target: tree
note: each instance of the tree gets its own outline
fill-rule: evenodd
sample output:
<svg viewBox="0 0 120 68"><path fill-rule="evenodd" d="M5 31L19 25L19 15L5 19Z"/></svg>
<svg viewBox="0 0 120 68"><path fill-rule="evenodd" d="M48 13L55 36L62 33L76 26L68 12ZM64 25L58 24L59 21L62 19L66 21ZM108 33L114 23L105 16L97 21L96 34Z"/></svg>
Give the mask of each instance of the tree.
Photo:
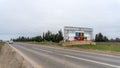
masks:
<svg viewBox="0 0 120 68"><path fill-rule="evenodd" d="M52 34L49 30L45 35L44 39L47 41L51 41L51 34Z"/></svg>
<svg viewBox="0 0 120 68"><path fill-rule="evenodd" d="M104 41L103 38L103 37L102 33L99 33L98 36L98 41L100 42Z"/></svg>
<svg viewBox="0 0 120 68"><path fill-rule="evenodd" d="M95 39L96 43L98 40L98 35L96 34Z"/></svg>
<svg viewBox="0 0 120 68"><path fill-rule="evenodd" d="M54 34L51 33L53 32L47 31L45 34L44 32L42 36L37 36L29 38L30 37L23 37L23 36L12 40L21 42L32 41L40 42L45 41L50 41L58 43L63 40L63 35L61 30L59 30L58 33Z"/></svg>
<svg viewBox="0 0 120 68"><path fill-rule="evenodd" d="M45 33L44 32L42 37L44 42L45 40Z"/></svg>
<svg viewBox="0 0 120 68"><path fill-rule="evenodd" d="M39 42L43 41L42 37L41 36L37 36L33 39L37 42Z"/></svg>
<svg viewBox="0 0 120 68"><path fill-rule="evenodd" d="M63 35L61 30L59 30L58 33L58 40L59 42L63 40Z"/></svg>
<svg viewBox="0 0 120 68"><path fill-rule="evenodd" d="M97 35L96 33L95 40L97 42L105 42L110 40L106 37L108 36L103 36L103 34L102 33L98 33Z"/></svg>
<svg viewBox="0 0 120 68"><path fill-rule="evenodd" d="M120 42L120 38L116 38L115 40L116 42Z"/></svg>
<svg viewBox="0 0 120 68"><path fill-rule="evenodd" d="M105 35L103 38L104 42L105 42L109 41L107 37Z"/></svg>

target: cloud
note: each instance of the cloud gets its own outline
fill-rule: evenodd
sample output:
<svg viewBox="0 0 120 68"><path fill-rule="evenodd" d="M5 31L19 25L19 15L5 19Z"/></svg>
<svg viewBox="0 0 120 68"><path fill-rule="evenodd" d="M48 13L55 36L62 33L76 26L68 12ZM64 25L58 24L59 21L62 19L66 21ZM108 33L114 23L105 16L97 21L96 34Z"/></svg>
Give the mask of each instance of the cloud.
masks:
<svg viewBox="0 0 120 68"><path fill-rule="evenodd" d="M120 9L120 1L118 0L79 0L33 0L0 0L0 33L3 34L8 34L10 33L15 34L12 37L17 34L18 35L25 35L29 34L29 36L37 35L42 34L42 33L47 31L48 30L55 32L60 29L63 29L64 26L71 26L86 27L90 27L94 28L94 33L102 32L106 35L109 35L109 37L118 37L119 35L119 26L120 28L119 22L120 22L119 18L120 14L119 15ZM117 35L115 34L114 36L114 33L117 33ZM111 33L113 34L110 34Z"/></svg>

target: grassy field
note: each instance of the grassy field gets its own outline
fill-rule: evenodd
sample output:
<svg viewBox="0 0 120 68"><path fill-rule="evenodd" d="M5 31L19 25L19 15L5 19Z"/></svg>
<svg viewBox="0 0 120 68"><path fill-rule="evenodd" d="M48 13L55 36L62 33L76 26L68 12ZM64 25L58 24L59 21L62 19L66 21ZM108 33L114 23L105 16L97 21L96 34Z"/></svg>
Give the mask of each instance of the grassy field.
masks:
<svg viewBox="0 0 120 68"><path fill-rule="evenodd" d="M2 47L5 43L4 42L0 42L0 51Z"/></svg>
<svg viewBox="0 0 120 68"><path fill-rule="evenodd" d="M78 48L85 49L98 50L107 51L120 52L120 43L117 43L113 42L115 43L110 42L112 43L106 42L105 43L101 42L103 43L99 43L96 45L79 45L67 46L67 48ZM48 42L29 42L28 43L32 44L36 44L40 45L38 44L49 45L55 45L62 46L62 43L58 43ZM116 44L117 44L117 45L116 46Z"/></svg>
<svg viewBox="0 0 120 68"><path fill-rule="evenodd" d="M108 45L74 45L72 46L67 46L69 47L76 48L89 49L96 50L100 50L109 51L120 52L120 46Z"/></svg>
<svg viewBox="0 0 120 68"><path fill-rule="evenodd" d="M120 42L98 42L95 44L100 45L115 45L120 46Z"/></svg>

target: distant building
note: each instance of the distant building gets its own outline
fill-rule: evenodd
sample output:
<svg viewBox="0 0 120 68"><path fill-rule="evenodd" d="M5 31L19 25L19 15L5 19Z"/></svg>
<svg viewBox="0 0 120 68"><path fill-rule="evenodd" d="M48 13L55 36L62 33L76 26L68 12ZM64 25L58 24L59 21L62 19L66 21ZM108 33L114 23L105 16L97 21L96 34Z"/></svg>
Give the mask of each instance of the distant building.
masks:
<svg viewBox="0 0 120 68"><path fill-rule="evenodd" d="M78 41L89 40L93 40L93 29L91 28L77 27L65 26L64 29L64 41Z"/></svg>

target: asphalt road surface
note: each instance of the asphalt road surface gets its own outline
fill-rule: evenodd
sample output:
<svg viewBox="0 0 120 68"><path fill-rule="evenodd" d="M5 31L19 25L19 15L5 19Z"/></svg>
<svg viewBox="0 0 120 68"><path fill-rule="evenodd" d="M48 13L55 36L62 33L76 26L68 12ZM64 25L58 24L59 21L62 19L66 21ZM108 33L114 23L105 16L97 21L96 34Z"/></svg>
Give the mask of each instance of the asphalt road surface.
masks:
<svg viewBox="0 0 120 68"><path fill-rule="evenodd" d="M120 68L120 56L113 56L109 55L101 54L94 53L81 51L73 50L59 48L53 47L43 46L37 45L27 44L19 43L15 43L11 45L20 51L34 61L44 68Z"/></svg>

